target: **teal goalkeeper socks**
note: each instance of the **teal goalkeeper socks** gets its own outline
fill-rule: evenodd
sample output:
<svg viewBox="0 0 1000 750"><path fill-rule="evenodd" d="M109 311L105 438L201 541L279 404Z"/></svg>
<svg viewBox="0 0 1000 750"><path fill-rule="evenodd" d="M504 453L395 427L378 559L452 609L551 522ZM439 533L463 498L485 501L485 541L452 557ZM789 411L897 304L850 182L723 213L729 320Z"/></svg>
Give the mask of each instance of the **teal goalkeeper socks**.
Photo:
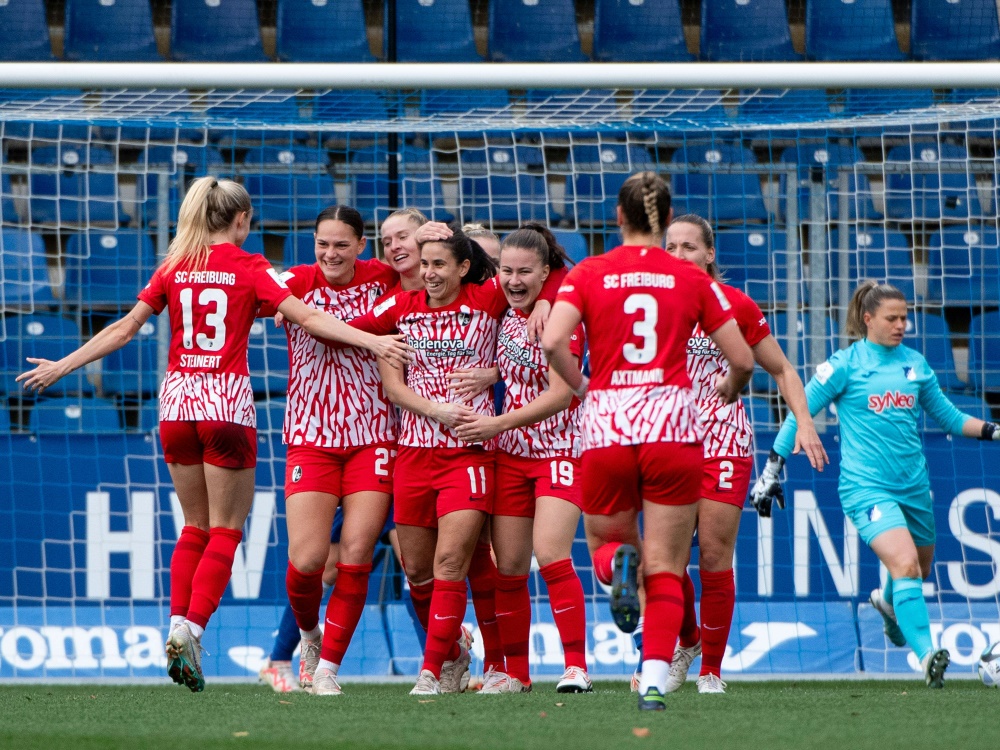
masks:
<svg viewBox="0 0 1000 750"><path fill-rule="evenodd" d="M921 660L933 647L930 631L929 615L923 595L921 579L902 578L894 581L892 602L898 624L906 638L907 643Z"/></svg>
<svg viewBox="0 0 1000 750"><path fill-rule="evenodd" d="M893 601L894 587L894 582L892 576L887 573L886 576L886 580L882 590L882 597L885 602L892 605Z"/></svg>

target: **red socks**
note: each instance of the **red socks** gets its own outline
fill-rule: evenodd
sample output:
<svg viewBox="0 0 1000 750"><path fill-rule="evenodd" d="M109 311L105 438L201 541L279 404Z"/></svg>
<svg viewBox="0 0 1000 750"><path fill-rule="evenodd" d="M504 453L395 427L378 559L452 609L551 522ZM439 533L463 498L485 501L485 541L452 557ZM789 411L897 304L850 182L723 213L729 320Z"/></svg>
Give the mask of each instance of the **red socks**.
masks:
<svg viewBox="0 0 1000 750"><path fill-rule="evenodd" d="M689 648L695 645L701 636L697 622L695 600L695 592L692 579L686 570L682 582L684 601L684 613L679 636L679 643L682 647ZM704 585L704 576L701 577ZM701 606L704 607L704 601Z"/></svg>
<svg viewBox="0 0 1000 750"><path fill-rule="evenodd" d="M409 583L410 596L413 607L419 621L427 633L428 628L432 595L434 590L434 580L419 584L416 584L411 581Z"/></svg>
<svg viewBox="0 0 1000 750"><path fill-rule="evenodd" d="M529 668L529 635L531 620L531 605L528 587L528 576L507 576L498 573L496 595L497 624L502 641L506 673L526 685L530 683Z"/></svg>
<svg viewBox="0 0 1000 750"><path fill-rule="evenodd" d="M593 552L593 562L594 574L600 582L606 585L610 585L612 581L612 577L613 573L612 568L614 555L621 543L619 542L611 542L605 544Z"/></svg>
<svg viewBox="0 0 1000 750"><path fill-rule="evenodd" d="M465 581L447 581L435 579L433 586L433 595L431 600L429 624L422 668L431 671L436 678L440 678L441 666L456 645L466 610L467 598Z"/></svg>
<svg viewBox="0 0 1000 750"><path fill-rule="evenodd" d="M714 674L721 677L721 666L732 623L735 601L735 583L733 569L719 572L700 571L702 587L701 597L702 641L702 656L701 675Z"/></svg>
<svg viewBox="0 0 1000 750"><path fill-rule="evenodd" d="M643 644L644 660L660 660L669 664L672 659L683 616L683 601L682 578L669 572L663 572L645 576L644 582L646 593L646 610L644 620Z"/></svg>
<svg viewBox="0 0 1000 750"><path fill-rule="evenodd" d="M231 577L234 557L243 536L241 530L216 527L210 529L208 541L194 575L187 619L204 629L217 608Z"/></svg>
<svg viewBox="0 0 1000 750"><path fill-rule="evenodd" d="M321 658L336 664L341 664L349 644L364 610L372 564L356 565L337 563L338 575L327 606Z"/></svg>
<svg viewBox="0 0 1000 750"><path fill-rule="evenodd" d="M190 605L193 579L200 560L209 540L209 532L194 526L184 526L176 543L170 562L170 616L186 616Z"/></svg>
<svg viewBox="0 0 1000 750"><path fill-rule="evenodd" d="M495 595L497 584L497 569L490 553L490 545L477 544L472 556L468 573L468 579L472 594L472 598L484 648L484 672L492 668L504 672L504 651L499 629L497 624Z"/></svg>
<svg viewBox="0 0 1000 750"><path fill-rule="evenodd" d="M566 668L577 667L586 671L586 609L582 585L579 577L574 569L571 559L567 558L549 564L540 568L540 573L547 586L553 616L562 641Z"/></svg>
<svg viewBox="0 0 1000 750"><path fill-rule="evenodd" d="M319 619L319 610L323 594L323 575L324 571L322 567L311 573L304 573L295 568L293 564L289 561L286 573L286 587L289 603L299 629L306 632L312 631L317 627Z"/></svg>

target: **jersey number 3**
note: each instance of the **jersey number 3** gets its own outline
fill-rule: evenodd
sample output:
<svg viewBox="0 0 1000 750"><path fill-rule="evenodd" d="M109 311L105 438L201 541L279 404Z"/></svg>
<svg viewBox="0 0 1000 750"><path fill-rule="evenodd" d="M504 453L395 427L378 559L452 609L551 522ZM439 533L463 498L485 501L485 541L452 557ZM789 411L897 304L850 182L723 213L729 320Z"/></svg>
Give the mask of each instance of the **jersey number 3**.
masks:
<svg viewBox="0 0 1000 750"><path fill-rule="evenodd" d="M656 327L658 320L658 302L651 294L637 293L627 297L624 303L624 310L625 314L643 313L643 318L638 320L633 324L632 331L633 335L642 339L641 347L631 343L623 345L623 355L626 361L632 364L642 365L652 362L657 352L657 338Z"/></svg>
<svg viewBox="0 0 1000 750"><path fill-rule="evenodd" d="M194 334L193 292L191 288L180 289L179 296L182 308L183 342L184 349L192 349L196 343L199 349L210 351L219 351L224 347L226 336L225 318L228 307L228 299L224 290L217 288L203 288L198 297L198 305L213 308L205 313L204 324L214 330L211 336L205 333Z"/></svg>

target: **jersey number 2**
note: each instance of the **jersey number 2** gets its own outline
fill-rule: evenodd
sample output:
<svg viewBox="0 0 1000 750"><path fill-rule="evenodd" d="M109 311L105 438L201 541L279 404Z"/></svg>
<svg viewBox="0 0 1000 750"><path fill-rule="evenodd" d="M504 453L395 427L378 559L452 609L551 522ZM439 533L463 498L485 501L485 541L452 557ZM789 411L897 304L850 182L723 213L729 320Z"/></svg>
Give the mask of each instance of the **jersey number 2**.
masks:
<svg viewBox="0 0 1000 750"><path fill-rule="evenodd" d="M647 364L653 361L657 350L657 338L656 327L658 320L658 302L651 294L637 293L627 297L624 303L624 310L625 314L643 313L643 318L633 323L632 332L634 336L642 338L642 347L630 343L623 346L623 355L626 361L632 364Z"/></svg>
<svg viewBox="0 0 1000 750"><path fill-rule="evenodd" d="M199 349L210 351L218 351L222 349L225 343L226 335L225 317L228 309L228 299L224 290L216 288L206 288L201 291L198 298L198 304L205 307L214 304L214 309L205 314L204 324L214 329L212 337L204 333L199 333L194 337L193 308L193 290L189 288L180 289L179 298L182 306L183 344L184 348L191 349L196 343Z"/></svg>
<svg viewBox="0 0 1000 750"><path fill-rule="evenodd" d="M732 489L732 482L730 480L734 473L734 464L730 461L724 460L719 463L720 472L719 476L718 487L720 489Z"/></svg>

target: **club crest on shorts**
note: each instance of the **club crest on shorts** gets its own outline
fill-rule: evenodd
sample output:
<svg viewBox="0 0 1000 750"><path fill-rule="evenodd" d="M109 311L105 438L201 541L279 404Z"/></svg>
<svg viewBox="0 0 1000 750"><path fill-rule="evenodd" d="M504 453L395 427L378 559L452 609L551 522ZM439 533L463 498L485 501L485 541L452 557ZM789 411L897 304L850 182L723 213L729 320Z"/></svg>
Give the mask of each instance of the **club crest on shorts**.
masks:
<svg viewBox="0 0 1000 750"><path fill-rule="evenodd" d="M876 504L868 512L868 517L870 522L876 522L881 519L882 513Z"/></svg>
<svg viewBox="0 0 1000 750"><path fill-rule="evenodd" d="M301 466L297 465L293 468L292 475L292 482L296 483L300 481L302 477L302 470Z"/></svg>
<svg viewBox="0 0 1000 750"><path fill-rule="evenodd" d="M472 313L470 308L466 305L462 305L460 308L458 318L460 325L464 327L468 326L471 322L471 317Z"/></svg>

